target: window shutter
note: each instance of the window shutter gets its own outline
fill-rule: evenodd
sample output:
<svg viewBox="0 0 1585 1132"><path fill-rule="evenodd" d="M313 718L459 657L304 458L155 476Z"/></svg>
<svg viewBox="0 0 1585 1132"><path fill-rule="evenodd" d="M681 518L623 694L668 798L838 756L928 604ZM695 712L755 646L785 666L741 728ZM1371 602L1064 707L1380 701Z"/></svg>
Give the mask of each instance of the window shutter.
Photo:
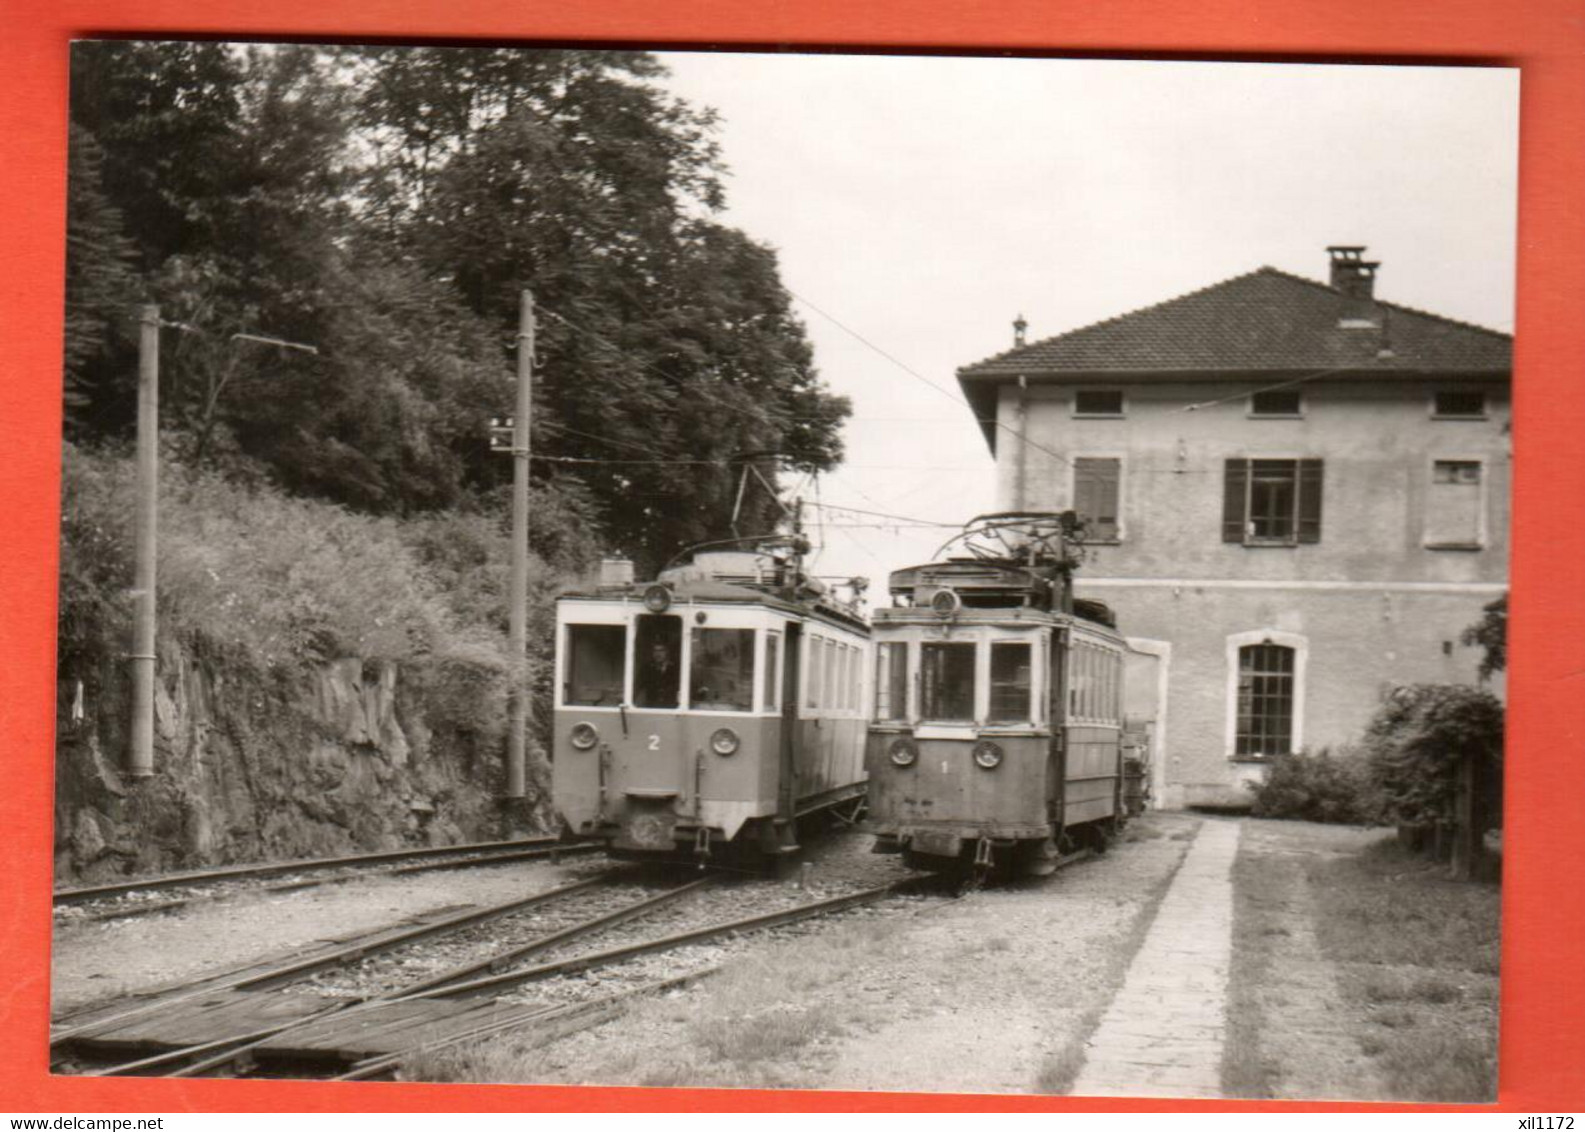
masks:
<svg viewBox="0 0 1585 1132"><path fill-rule="evenodd" d="M1241 543L1245 542L1248 461L1244 459L1229 459L1225 462L1224 495L1224 506L1222 530L1222 541L1232 543Z"/></svg>
<svg viewBox="0 0 1585 1132"><path fill-rule="evenodd" d="M1110 458L1095 461L1095 486L1100 537L1113 540L1118 536L1119 524L1119 505L1120 459Z"/></svg>
<svg viewBox="0 0 1585 1132"><path fill-rule="evenodd" d="M1319 459L1299 460L1298 509L1298 543L1318 543L1321 538L1323 479L1323 461Z"/></svg>
<svg viewBox="0 0 1585 1132"><path fill-rule="evenodd" d="M1074 461L1074 509L1087 521L1087 533L1090 538L1098 540L1117 539L1119 523L1118 516L1120 472L1120 459L1081 457Z"/></svg>

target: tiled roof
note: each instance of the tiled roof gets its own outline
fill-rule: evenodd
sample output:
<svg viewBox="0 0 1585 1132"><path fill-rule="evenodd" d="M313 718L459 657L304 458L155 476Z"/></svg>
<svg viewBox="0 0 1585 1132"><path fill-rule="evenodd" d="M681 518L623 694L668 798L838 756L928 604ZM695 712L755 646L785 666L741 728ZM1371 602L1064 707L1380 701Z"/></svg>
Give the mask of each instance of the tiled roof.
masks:
<svg viewBox="0 0 1585 1132"><path fill-rule="evenodd" d="M1321 370L1371 373L1503 375L1510 371L1512 339L1509 335L1378 300L1383 326L1380 330L1339 327L1352 301L1331 287L1269 267L1254 271L1164 302L1020 347L959 369L958 375L967 390L1013 376L1128 374L1130 380L1168 380L1192 373L1260 373Z"/></svg>

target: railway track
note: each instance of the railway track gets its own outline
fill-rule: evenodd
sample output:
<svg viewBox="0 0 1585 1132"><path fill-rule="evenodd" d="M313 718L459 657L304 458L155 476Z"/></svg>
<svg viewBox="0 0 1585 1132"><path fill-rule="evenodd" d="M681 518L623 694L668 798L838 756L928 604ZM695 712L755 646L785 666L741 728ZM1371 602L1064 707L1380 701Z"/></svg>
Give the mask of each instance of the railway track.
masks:
<svg viewBox="0 0 1585 1132"><path fill-rule="evenodd" d="M372 875L388 876L479 867L592 853L600 848L595 843L560 843L551 837L447 846L204 870L90 886L56 889L52 897L56 911L89 907L74 919L85 922L132 917L176 910L199 902L222 898L243 891L276 894L343 882ZM165 900L146 899L149 894L198 888L203 891ZM280 877L291 878L256 887L248 882Z"/></svg>
<svg viewBox="0 0 1585 1132"><path fill-rule="evenodd" d="M385 930L290 962L236 969L149 999L60 1021L51 1041L59 1065L86 1054L99 1060L94 1075L192 1076L288 1069L292 1075L360 1079L394 1075L408 1057L532 1024L542 1041L602 1021L633 998L709 976L714 964L690 958L690 947L728 937L776 928L858 907L927 883L921 876L814 900L779 885L732 883L714 875L662 885L625 867L528 897ZM657 972L642 959L660 954L688 969ZM747 900L762 906L749 916L727 914Z"/></svg>

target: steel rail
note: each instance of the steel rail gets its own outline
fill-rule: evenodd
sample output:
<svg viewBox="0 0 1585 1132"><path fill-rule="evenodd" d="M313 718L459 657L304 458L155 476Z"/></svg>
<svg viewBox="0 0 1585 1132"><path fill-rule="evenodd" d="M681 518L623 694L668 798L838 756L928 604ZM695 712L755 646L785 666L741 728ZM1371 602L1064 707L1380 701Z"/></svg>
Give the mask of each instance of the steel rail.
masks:
<svg viewBox="0 0 1585 1132"><path fill-rule="evenodd" d="M275 1027L268 1032L245 1035L210 1045L233 1046L171 1074L176 1077L192 1076L227 1065L281 1035L318 1021L331 1014L338 1013L345 1017L397 1001L411 1001L419 998L418 990L447 983L474 971L490 968L492 959L452 969L422 983L408 985L393 991L348 1003ZM494 958L507 960L520 953L531 953L567 940L591 934L649 913L667 904L683 899L703 887L716 883L716 877L706 877L624 906L613 912L590 918ZM193 1048L189 1054L202 1051Z"/></svg>
<svg viewBox="0 0 1585 1132"><path fill-rule="evenodd" d="M422 983L407 985L385 994L339 1003L289 1022L173 1050L99 1070L89 1076L118 1076L154 1068L208 1053L212 1056L169 1075L188 1076L219 1067L284 1033L315 1023L333 1014L352 1014L402 998L416 997L416 991L451 982L482 970L494 969L494 965L635 919L718 881L717 877L705 877L543 936L523 946L479 962L450 969ZM552 891L560 896L592 882L584 882Z"/></svg>
<svg viewBox="0 0 1585 1132"><path fill-rule="evenodd" d="M883 886L795 906L791 908L711 925L645 941L418 993L398 999L463 996L558 975L575 973L609 965L639 955L668 950L721 935L771 928L844 910L880 899L926 883L929 878L910 877Z"/></svg>
<svg viewBox="0 0 1585 1132"><path fill-rule="evenodd" d="M713 966L624 990L589 1001L543 1006L524 1007L507 1017L396 1053L370 1058L356 1064L347 1072L332 1079L339 1081L365 1080L391 1072L412 1057L517 1028L531 1022L551 1022L576 1021L616 1006L626 999L657 993L699 981L718 972L720 966ZM551 1038L562 1037L573 1030L561 1027ZM595 1024L604 1019L596 1018L588 1023Z"/></svg>
<svg viewBox="0 0 1585 1132"><path fill-rule="evenodd" d="M327 953L258 972L244 972L216 983L203 983L173 996L159 998L119 1014L94 1019L52 1035L49 1046L53 1049L67 1042L87 1037L129 1019L163 1011L194 998L230 990L263 989L292 981L320 970L345 964L433 935L508 915L571 893L610 882L627 870L614 870L602 875L521 898L459 913L389 934L371 933L360 940Z"/></svg>
<svg viewBox="0 0 1585 1132"><path fill-rule="evenodd" d="M69 905L134 891L172 888L249 877L279 875L361 865L472 853L506 852L515 850L542 849L549 853L557 850L554 837L525 839L387 851L330 858L313 858L267 864L235 866L150 877L101 885L58 889L52 894L55 905Z"/></svg>
<svg viewBox="0 0 1585 1132"><path fill-rule="evenodd" d="M438 871L484 868L523 861L581 855L601 851L604 847L599 843L592 842L517 851L508 851L471 856L462 859L420 863L385 869L366 874L353 873L285 882L247 890L252 895L274 895L352 881L369 876L388 877ZM111 908L82 918L76 922L94 922L134 918L167 912L240 894L236 890L218 893L185 897L161 902Z"/></svg>
<svg viewBox="0 0 1585 1132"><path fill-rule="evenodd" d="M553 932L522 945L478 961L457 966L423 981L403 988L402 997L410 997L466 979L482 972L498 972L506 966L530 955L542 952L564 943L637 919L719 881L717 877L708 876L678 887Z"/></svg>

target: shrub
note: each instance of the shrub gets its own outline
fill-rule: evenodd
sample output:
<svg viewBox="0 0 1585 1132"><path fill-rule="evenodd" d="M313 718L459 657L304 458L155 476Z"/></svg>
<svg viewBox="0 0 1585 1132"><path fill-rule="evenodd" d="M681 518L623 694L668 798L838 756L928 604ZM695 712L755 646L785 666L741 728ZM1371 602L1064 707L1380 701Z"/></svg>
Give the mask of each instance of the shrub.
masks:
<svg viewBox="0 0 1585 1132"><path fill-rule="evenodd" d="M1378 824L1381 816L1381 807L1368 766L1359 754L1347 751L1335 757L1328 748L1314 753L1301 752L1274 757L1264 782L1249 784L1254 796L1253 811L1254 816L1344 824Z"/></svg>
<svg viewBox="0 0 1585 1132"><path fill-rule="evenodd" d="M1367 729L1364 742L1372 775L1380 792L1387 819L1400 825L1421 826L1453 821L1459 767L1464 758L1474 758L1477 770L1477 822L1479 833L1500 824L1500 795L1504 717L1502 704L1488 691L1464 685L1415 685L1399 688L1389 695Z"/></svg>

